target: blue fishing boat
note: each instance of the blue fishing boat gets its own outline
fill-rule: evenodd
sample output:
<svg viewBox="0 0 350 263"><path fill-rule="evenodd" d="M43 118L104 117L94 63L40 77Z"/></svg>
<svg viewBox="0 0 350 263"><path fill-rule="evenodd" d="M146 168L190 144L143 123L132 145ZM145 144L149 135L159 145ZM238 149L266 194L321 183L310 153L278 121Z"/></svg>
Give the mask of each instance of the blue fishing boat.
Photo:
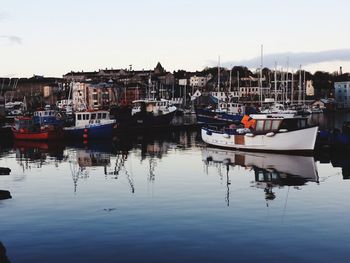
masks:
<svg viewBox="0 0 350 263"><path fill-rule="evenodd" d="M41 125L46 125L63 126L64 122L62 115L58 111L49 109L45 109L47 110L42 110L36 111L34 112L33 117L35 123Z"/></svg>
<svg viewBox="0 0 350 263"><path fill-rule="evenodd" d="M113 134L113 129L115 125L116 121L109 118L109 112L100 110L98 111L93 111L75 112L75 125L71 127L65 127L64 130L66 138L71 139L78 139L89 140L100 139L111 138Z"/></svg>

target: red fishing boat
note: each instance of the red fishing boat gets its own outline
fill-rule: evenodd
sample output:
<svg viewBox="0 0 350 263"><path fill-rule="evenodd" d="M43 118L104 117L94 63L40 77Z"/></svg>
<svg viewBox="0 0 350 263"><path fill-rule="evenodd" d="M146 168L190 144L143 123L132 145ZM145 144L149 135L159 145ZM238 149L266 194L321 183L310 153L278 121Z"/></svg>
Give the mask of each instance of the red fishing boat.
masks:
<svg viewBox="0 0 350 263"><path fill-rule="evenodd" d="M58 127L53 125L45 125L35 124L33 117L19 117L14 119L15 121L12 127L12 132L15 139L26 140L54 140L63 138L63 132L62 127Z"/></svg>

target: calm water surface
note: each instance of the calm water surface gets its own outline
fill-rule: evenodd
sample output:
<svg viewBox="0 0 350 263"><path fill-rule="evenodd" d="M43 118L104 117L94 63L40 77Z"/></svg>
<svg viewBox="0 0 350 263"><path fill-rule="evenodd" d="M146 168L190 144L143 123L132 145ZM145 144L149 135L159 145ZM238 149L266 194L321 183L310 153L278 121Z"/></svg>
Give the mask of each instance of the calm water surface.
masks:
<svg viewBox="0 0 350 263"><path fill-rule="evenodd" d="M297 156L229 151L208 147L202 143L196 132L179 132L149 137L117 138L113 143L109 142L87 145L28 143L17 142L1 146L0 166L12 169L10 175L0 175L0 189L10 191L12 199L0 200L0 241L6 249L9 262L350 262L350 229L348 225L350 217L350 182L349 178L350 156L346 153L328 151L316 152L315 156Z"/></svg>

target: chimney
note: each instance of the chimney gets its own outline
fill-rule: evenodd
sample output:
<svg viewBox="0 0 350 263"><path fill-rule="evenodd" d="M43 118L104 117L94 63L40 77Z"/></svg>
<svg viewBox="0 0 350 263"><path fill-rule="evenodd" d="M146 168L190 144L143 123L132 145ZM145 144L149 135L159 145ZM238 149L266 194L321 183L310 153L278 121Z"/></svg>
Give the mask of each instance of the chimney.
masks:
<svg viewBox="0 0 350 263"><path fill-rule="evenodd" d="M343 74L342 71L342 66L340 66L340 69L339 74L342 75Z"/></svg>

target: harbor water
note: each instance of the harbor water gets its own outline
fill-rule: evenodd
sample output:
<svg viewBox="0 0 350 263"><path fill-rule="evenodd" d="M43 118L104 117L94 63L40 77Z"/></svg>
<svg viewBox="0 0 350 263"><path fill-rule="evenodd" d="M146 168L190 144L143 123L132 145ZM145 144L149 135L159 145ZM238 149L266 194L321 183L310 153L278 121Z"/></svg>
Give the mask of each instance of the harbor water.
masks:
<svg viewBox="0 0 350 263"><path fill-rule="evenodd" d="M12 198L2 197L0 201L0 241L2 246L0 258L13 262L202 262L350 262L350 228L346 227L350 217L349 189L350 185L350 156L345 152L320 149L312 156L285 155L268 153L242 152L214 148L203 144L198 131L178 131L151 135L119 136L110 141L85 144L81 143L7 142L2 141L0 145L0 168L10 168L11 172L0 175L0 190L9 191ZM349 118L345 113L337 116L315 115L311 117L311 123L318 123L325 128L341 127L343 121Z"/></svg>

